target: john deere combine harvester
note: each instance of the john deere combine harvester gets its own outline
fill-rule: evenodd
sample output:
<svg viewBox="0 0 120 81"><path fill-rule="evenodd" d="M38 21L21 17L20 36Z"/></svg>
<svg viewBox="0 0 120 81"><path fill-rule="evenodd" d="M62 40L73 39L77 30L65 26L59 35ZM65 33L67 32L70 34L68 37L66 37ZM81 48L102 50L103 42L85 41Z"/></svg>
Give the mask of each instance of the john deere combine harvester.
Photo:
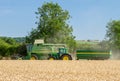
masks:
<svg viewBox="0 0 120 81"><path fill-rule="evenodd" d="M22 59L27 59L30 60L28 59L35 60L47 60L45 59L52 60L72 60L72 58L70 54L69 54L65 44L44 44L44 41L42 40L35 40L35 41L34 45L29 44L28 46L27 44L27 53L28 55Z"/></svg>
<svg viewBox="0 0 120 81"><path fill-rule="evenodd" d="M68 53L68 49L67 49L65 44L45 44L43 40L35 40L35 42L32 46L32 44L28 44L27 47L27 56L21 58L24 60L31 60L29 59L34 60L48 60L46 59L51 60L72 60L73 54ZM75 59L78 59L76 60L81 59L109 59L111 55L110 51L106 50L76 50L76 54L74 55Z"/></svg>

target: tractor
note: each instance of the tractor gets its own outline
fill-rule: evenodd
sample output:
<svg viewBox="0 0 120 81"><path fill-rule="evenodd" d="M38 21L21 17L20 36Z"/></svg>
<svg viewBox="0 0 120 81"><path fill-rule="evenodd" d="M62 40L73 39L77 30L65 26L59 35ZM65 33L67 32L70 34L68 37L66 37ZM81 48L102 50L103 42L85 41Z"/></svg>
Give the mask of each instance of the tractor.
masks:
<svg viewBox="0 0 120 81"><path fill-rule="evenodd" d="M67 49L65 44L45 44L43 40L35 40L34 44L32 45L33 44L28 44L27 47L27 56L22 59L26 60L30 60L28 59L35 60L72 60L72 58L71 54L68 53L68 49Z"/></svg>

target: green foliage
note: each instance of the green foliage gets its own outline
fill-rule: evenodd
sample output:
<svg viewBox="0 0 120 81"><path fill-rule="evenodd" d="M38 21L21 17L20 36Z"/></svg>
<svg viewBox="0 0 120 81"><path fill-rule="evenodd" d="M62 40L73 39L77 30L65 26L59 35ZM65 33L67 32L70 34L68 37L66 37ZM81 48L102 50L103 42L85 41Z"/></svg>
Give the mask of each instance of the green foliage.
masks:
<svg viewBox="0 0 120 81"><path fill-rule="evenodd" d="M8 48L9 48L10 45L1 39L0 40L0 54L1 56L5 56L6 53Z"/></svg>
<svg viewBox="0 0 120 81"><path fill-rule="evenodd" d="M63 10L57 3L49 2L48 3L44 3L41 8L38 8L38 12L36 12L38 20L38 22L35 22L39 25L38 26L36 29L32 29L32 31L28 34L30 35L26 36L26 41L29 43L33 42L31 43L33 43L35 39L44 39L45 41L45 43L66 43L70 48L71 50L71 48L74 49L76 44L74 39L76 38L72 35L73 30L72 27L70 27L67 23L70 17L69 12L67 10Z"/></svg>
<svg viewBox="0 0 120 81"><path fill-rule="evenodd" d="M23 56L27 56L27 51L26 44L24 43L20 45L17 47L17 53Z"/></svg>
<svg viewBox="0 0 120 81"><path fill-rule="evenodd" d="M109 43L109 41L105 40L102 41L98 43L99 47L99 49L110 50L111 49Z"/></svg>
<svg viewBox="0 0 120 81"><path fill-rule="evenodd" d="M89 41L83 41L77 40L76 42L77 44L76 49L94 49L92 48L98 44L92 42L88 40Z"/></svg>
<svg viewBox="0 0 120 81"><path fill-rule="evenodd" d="M93 41L91 40L83 41L78 40L76 41L77 43L76 49L89 49L102 50L109 50L110 49L108 41L105 40L101 41Z"/></svg>
<svg viewBox="0 0 120 81"><path fill-rule="evenodd" d="M14 37L13 39L18 43L25 43L25 37Z"/></svg>
<svg viewBox="0 0 120 81"><path fill-rule="evenodd" d="M9 56L15 53L16 53L17 47L18 46L20 45L18 44L17 44L15 40L11 38L5 37L0 37L0 56Z"/></svg>
<svg viewBox="0 0 120 81"><path fill-rule="evenodd" d="M110 21L107 25L106 28L107 26L107 31L106 36L108 39L111 46L112 47L114 47L116 49L120 49L120 20L112 20L114 21Z"/></svg>
<svg viewBox="0 0 120 81"><path fill-rule="evenodd" d="M4 40L5 42L11 45L15 44L16 42L13 38L7 37L0 37L0 39Z"/></svg>

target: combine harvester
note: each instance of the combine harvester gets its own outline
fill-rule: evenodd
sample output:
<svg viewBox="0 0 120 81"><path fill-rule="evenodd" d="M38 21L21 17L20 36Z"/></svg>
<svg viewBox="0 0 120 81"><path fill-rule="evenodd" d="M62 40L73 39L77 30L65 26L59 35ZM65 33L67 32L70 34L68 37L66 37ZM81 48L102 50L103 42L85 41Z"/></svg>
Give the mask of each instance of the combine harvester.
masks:
<svg viewBox="0 0 120 81"><path fill-rule="evenodd" d="M16 59L31 60L72 60L74 55L75 59L75 60L84 59L92 59L90 60L95 59L95 60L98 59L109 59L111 55L110 51L102 50L76 50L76 54L72 54L68 53L68 50L65 44L45 44L43 40L35 40L34 44L32 45L33 44L28 44L27 47L27 56L23 57L20 57Z"/></svg>
<svg viewBox="0 0 120 81"><path fill-rule="evenodd" d="M43 40L35 40L34 45L29 44L28 46L27 44L27 56L22 59L26 59L24 60L28 59L27 60L31 59L32 60L48 60L46 59L51 60L72 60L72 55L68 53L68 51L65 44L45 44Z"/></svg>

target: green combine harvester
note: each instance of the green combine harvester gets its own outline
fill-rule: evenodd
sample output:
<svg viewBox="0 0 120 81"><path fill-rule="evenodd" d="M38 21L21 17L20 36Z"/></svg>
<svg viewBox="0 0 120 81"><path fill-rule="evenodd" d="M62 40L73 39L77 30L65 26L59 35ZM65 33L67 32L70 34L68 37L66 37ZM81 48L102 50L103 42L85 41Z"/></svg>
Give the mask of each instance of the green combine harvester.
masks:
<svg viewBox="0 0 120 81"><path fill-rule="evenodd" d="M35 60L48 60L46 59L51 60L72 60L72 56L69 54L65 44L44 44L44 41L42 40L35 40L35 41L34 45L28 44L27 47L27 56L22 59L25 59L30 60L28 59Z"/></svg>
<svg viewBox="0 0 120 81"><path fill-rule="evenodd" d="M33 44L29 44L25 47L27 47L27 56L25 56L21 58L21 57L17 59L30 60L72 60L74 55L75 60L84 59L92 60L95 59L93 60L99 59L97 60L101 59L99 60L105 59L109 59L111 55L111 52L107 50L84 50L86 49L82 50L76 50L76 54L72 54L68 53L68 50L65 44L45 44L43 40L35 40L34 44L32 45Z"/></svg>

